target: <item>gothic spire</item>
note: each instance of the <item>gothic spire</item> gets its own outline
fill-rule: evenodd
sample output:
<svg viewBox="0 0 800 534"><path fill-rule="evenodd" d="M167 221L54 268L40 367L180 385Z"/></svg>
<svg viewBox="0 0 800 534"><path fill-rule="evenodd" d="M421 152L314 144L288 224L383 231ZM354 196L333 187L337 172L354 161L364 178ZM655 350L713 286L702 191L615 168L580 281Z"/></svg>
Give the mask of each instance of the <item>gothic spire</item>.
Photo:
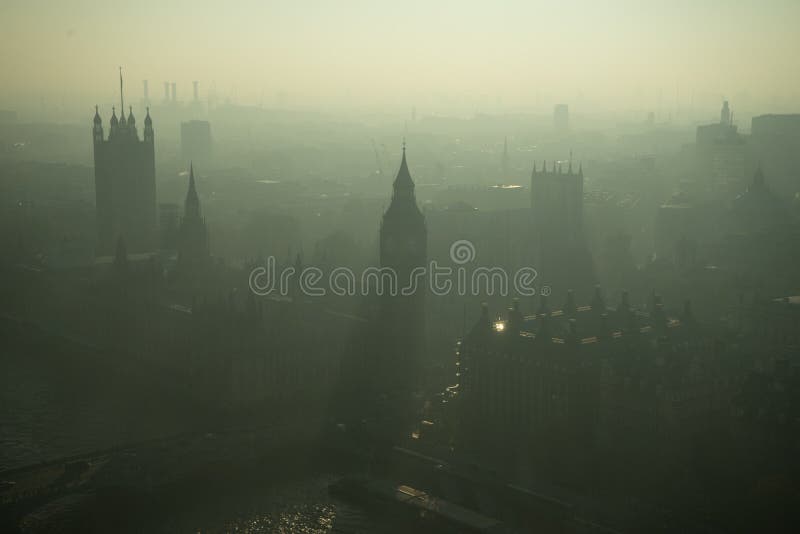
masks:
<svg viewBox="0 0 800 534"><path fill-rule="evenodd" d="M406 159L406 150L405 141L403 141L402 154L402 158L399 170L393 185L394 190L394 194L393 198L413 198L414 194L414 183L409 172Z"/></svg>
<svg viewBox="0 0 800 534"><path fill-rule="evenodd" d="M192 163L190 163L189 185L185 202L185 212L184 216L187 218L200 218L200 204L198 195L196 189Z"/></svg>
<svg viewBox="0 0 800 534"><path fill-rule="evenodd" d="M121 113L122 114L124 119L124 106L123 85L122 68L120 65L119 70L120 86L120 90Z"/></svg>

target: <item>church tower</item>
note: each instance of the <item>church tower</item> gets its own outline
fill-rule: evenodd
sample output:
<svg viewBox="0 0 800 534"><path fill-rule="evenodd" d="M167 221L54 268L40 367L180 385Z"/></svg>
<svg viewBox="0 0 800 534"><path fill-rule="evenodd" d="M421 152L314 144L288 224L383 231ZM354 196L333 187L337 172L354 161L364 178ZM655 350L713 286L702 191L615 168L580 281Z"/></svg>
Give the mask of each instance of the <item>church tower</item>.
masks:
<svg viewBox="0 0 800 534"><path fill-rule="evenodd" d="M122 74L120 68L120 119L117 118L116 109L112 108L108 137L104 138L102 122L97 106L93 122L93 140L96 196L97 242L96 251L98 255L113 255L117 241L122 237L128 248L128 252L150 252L156 250L156 207L154 137L152 123L148 110L145 120L144 138L140 140L137 132L136 121L131 108L126 119L124 112L124 99Z"/></svg>
<svg viewBox="0 0 800 534"><path fill-rule="evenodd" d="M178 240L178 269L184 272L195 271L206 264L209 257L209 250L207 229L204 220L201 215L200 203L196 188L192 165L190 163L189 184L184 206L184 215L181 221Z"/></svg>
<svg viewBox="0 0 800 534"><path fill-rule="evenodd" d="M425 350L425 295L428 283L427 276L412 276L413 270L426 267L427 255L427 231L425 219L416 202L415 187L408 168L404 143L401 164L394 183L391 202L383 217L380 229L380 264L382 269L390 269L396 274L397 286L393 295L384 284L384 292L381 296L381 308L380 327L382 335L382 372L387 379L386 385L402 394L416 390L419 385L420 372Z"/></svg>

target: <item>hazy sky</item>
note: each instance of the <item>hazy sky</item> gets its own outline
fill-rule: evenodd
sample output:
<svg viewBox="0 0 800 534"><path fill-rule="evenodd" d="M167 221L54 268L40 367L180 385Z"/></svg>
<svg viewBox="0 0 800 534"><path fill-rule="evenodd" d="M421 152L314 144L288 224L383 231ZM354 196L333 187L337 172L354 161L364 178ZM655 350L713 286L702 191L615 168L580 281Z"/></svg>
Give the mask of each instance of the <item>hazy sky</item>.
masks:
<svg viewBox="0 0 800 534"><path fill-rule="evenodd" d="M203 96L214 86L221 97L230 96L243 103L274 103L276 92L285 91L290 102L315 105L362 103L413 105L441 99L485 99L513 106L551 106L554 101L579 101L611 107L688 105L694 95L750 99L755 102L790 103L800 95L800 70L798 66L800 6L799 0L662 0L459 1L413 0L297 0L291 1L117 0L1 0L0 5L0 67L3 71L0 104L10 107L18 97L111 99L116 92L117 66L123 65L133 99L142 96L141 80L149 78L151 97L162 98L164 81L178 82L179 98L189 99L192 80L200 80Z"/></svg>

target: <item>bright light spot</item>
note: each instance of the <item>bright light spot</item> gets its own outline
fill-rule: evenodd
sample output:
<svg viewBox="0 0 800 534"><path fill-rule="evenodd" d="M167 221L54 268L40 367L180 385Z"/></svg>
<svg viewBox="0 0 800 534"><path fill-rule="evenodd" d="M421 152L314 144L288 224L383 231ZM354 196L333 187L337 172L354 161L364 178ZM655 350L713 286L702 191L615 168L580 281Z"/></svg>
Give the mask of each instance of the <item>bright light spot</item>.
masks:
<svg viewBox="0 0 800 534"><path fill-rule="evenodd" d="M497 332L503 332L505 328L505 323L501 321L497 321L496 323L495 321L494 327Z"/></svg>

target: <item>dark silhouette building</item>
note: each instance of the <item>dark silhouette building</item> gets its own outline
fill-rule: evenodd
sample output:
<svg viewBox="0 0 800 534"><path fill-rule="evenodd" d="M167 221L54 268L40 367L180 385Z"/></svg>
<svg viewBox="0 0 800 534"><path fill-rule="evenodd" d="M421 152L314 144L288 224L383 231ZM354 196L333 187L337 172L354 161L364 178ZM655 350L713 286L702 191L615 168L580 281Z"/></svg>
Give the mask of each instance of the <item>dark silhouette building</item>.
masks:
<svg viewBox="0 0 800 534"><path fill-rule="evenodd" d="M193 167L190 163L189 184L184 207L184 215L181 221L178 238L178 268L183 271L195 271L206 265L209 257L209 247L207 230L204 219L201 214L200 202L196 189Z"/></svg>
<svg viewBox="0 0 800 534"><path fill-rule="evenodd" d="M578 480L603 463L599 458L618 458L622 463L640 461L645 466L654 453L675 454L691 450L692 436L710 422L726 414L732 392L731 385L720 380L724 358L720 348L694 318L690 303L686 303L682 313L671 315L665 310L660 297L653 294L647 312L633 308L625 291L617 308L610 308L598 287L589 304L581 305L570 291L561 309L552 310L543 297L536 313L524 315L516 302L503 319L492 319L487 308L459 346L458 409L459 446L476 454L490 463L508 468L520 477L532 463L544 471L556 467L560 478Z"/></svg>
<svg viewBox="0 0 800 534"><path fill-rule="evenodd" d="M400 168L394 182L392 200L383 217L380 229L380 264L382 271L396 273L397 284L387 281L383 274L379 283L382 291L380 309L381 348L379 352L380 378L383 390L392 392L392 396L399 399L408 399L407 394L419 387L420 370L425 348L425 292L427 288L427 277L414 277L414 270L425 266L427 258L427 231L425 219L416 202L414 184L407 165L404 146Z"/></svg>
<svg viewBox="0 0 800 534"><path fill-rule="evenodd" d="M156 199L154 145L154 130L148 108L144 123L143 139L139 139L134 115L130 107L127 119L124 114L124 99L122 91L122 78L120 75L120 92L121 114L119 119L113 107L108 137L104 138L102 121L97 108L94 118L93 136L98 240L96 250L97 255L111 255L119 238L123 238L129 251L135 253L153 251L156 247L157 236L156 227Z"/></svg>
<svg viewBox="0 0 800 534"><path fill-rule="evenodd" d="M546 282L554 287L571 285L580 289L593 285L594 269L591 255L586 244L583 226L583 190L584 178L582 166L574 173L571 160L565 172L560 163L554 163L549 170L545 161L539 170L534 166L531 178L531 194L532 226L534 242L538 249L539 262L537 267Z"/></svg>
<svg viewBox="0 0 800 534"><path fill-rule="evenodd" d="M582 166L574 173L571 161L565 173L561 165L554 164L549 171L544 162L541 169L537 169L535 163L531 178L531 207L534 213L534 225L543 239L576 242L582 234L583 206L583 183L584 179Z"/></svg>

